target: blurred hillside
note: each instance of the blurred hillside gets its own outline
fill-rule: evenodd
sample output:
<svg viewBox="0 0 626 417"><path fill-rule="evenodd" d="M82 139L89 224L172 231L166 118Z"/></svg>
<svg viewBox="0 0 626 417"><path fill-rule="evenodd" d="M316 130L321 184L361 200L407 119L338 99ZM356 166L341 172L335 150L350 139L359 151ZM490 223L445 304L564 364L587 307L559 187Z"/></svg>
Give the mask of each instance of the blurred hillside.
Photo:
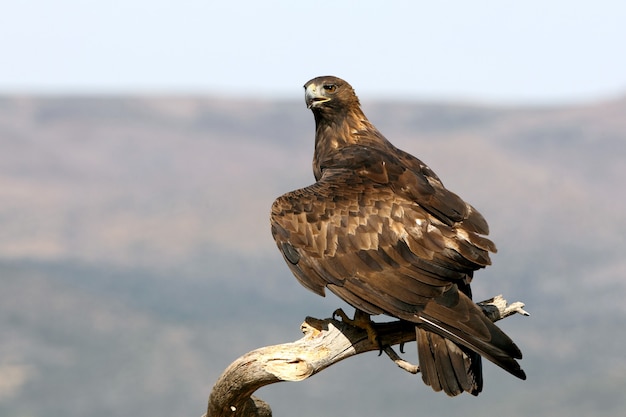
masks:
<svg viewBox="0 0 626 417"><path fill-rule="evenodd" d="M269 233L269 208L275 196L312 183L313 118L303 103L215 98L161 97L5 97L0 98L0 367L0 416L196 416L203 413L207 396L218 375L237 356L258 347L295 340L304 316L326 317L343 303L334 297L320 298L300 287L284 265ZM499 413L514 416L622 415L626 402L622 393L626 380L626 358L623 354L626 286L626 192L626 99L559 108L505 108L435 103L385 102L369 103L363 96L365 114L393 143L428 163L450 188L479 209L488 220L499 251L492 267L478 273L474 281L477 300L503 293L507 299L525 301L531 318L512 317L500 324L523 350L527 382L518 381L487 363L484 394L447 399L375 354L350 359L302 383L269 386L257 394L270 403L276 415L324 415L360 416L364 412L392 416L463 413L470 416ZM415 350L407 345L407 359L415 361Z"/></svg>

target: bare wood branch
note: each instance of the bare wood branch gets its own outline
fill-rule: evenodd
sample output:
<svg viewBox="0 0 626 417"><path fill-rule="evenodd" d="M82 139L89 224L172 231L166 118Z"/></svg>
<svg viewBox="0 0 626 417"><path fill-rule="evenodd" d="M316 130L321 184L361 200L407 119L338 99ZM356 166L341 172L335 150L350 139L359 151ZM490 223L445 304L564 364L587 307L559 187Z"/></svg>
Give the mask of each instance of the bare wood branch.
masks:
<svg viewBox="0 0 626 417"><path fill-rule="evenodd" d="M248 417L271 416L271 410L268 404L252 395L257 389L270 384L285 381L301 381L346 358L369 351L379 351L379 346L369 340L366 331L333 319L319 319L307 317L301 327L305 336L294 342L260 348L243 355L232 363L218 379L209 397L207 412L203 417L243 416ZM414 341L416 337L414 326L407 322L395 321L387 323L376 323L376 329L387 355L401 368L412 373L418 373L420 368L401 359L390 346ZM517 313L528 315L523 309L524 304L519 302L508 305L501 295L477 304L493 322Z"/></svg>

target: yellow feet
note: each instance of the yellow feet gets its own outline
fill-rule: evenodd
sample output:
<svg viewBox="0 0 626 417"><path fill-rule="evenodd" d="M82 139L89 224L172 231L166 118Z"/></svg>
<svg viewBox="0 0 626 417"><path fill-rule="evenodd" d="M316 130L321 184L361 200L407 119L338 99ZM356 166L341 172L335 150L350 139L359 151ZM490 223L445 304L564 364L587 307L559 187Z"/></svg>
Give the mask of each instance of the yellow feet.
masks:
<svg viewBox="0 0 626 417"><path fill-rule="evenodd" d="M370 315L360 310L356 309L355 314L353 319L349 318L342 309L338 309L333 312L333 318L337 317L341 318L342 322L356 327L365 330L367 333L369 341L379 346L382 353L383 347L378 336L378 334L374 326L374 322L370 319Z"/></svg>

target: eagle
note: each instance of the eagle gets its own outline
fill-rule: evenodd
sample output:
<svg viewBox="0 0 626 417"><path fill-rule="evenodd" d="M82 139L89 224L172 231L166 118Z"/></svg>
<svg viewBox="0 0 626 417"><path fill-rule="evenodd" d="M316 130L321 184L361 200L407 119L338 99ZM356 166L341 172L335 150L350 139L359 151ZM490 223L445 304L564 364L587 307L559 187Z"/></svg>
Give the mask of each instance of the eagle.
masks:
<svg viewBox="0 0 626 417"><path fill-rule="evenodd" d="M313 161L314 184L285 194L276 199L271 208L271 233L290 270L304 287L321 296L328 289L356 309L353 321L340 311L342 319L368 330L368 335L376 339L370 316L383 314L415 325L419 365L424 383L451 396L466 392L477 396L483 389L481 356L521 379L527 378L516 359L522 359L521 351L507 335L488 319L472 299L470 284L474 272L490 264L490 252L496 253L496 245L487 237L489 229L484 217L472 206L446 188L433 170L420 160L392 145L364 114L354 90L348 82L333 76L320 76L305 83L305 101L315 119L315 145Z"/></svg>

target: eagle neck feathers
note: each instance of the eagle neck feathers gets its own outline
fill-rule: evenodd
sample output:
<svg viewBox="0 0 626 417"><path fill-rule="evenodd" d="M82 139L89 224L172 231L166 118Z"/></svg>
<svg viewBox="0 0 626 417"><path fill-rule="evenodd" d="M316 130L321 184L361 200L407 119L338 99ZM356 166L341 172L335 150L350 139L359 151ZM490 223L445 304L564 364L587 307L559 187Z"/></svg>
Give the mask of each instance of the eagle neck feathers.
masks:
<svg viewBox="0 0 626 417"><path fill-rule="evenodd" d="M360 145L378 148L386 145L387 141L384 137L365 116L360 107L356 106L355 108L346 109L342 112L336 112L331 115L318 112L314 112L316 125L315 148L313 163L313 169L316 180L320 179L324 169L333 167L327 163L333 160L333 156L343 148L352 145Z"/></svg>

